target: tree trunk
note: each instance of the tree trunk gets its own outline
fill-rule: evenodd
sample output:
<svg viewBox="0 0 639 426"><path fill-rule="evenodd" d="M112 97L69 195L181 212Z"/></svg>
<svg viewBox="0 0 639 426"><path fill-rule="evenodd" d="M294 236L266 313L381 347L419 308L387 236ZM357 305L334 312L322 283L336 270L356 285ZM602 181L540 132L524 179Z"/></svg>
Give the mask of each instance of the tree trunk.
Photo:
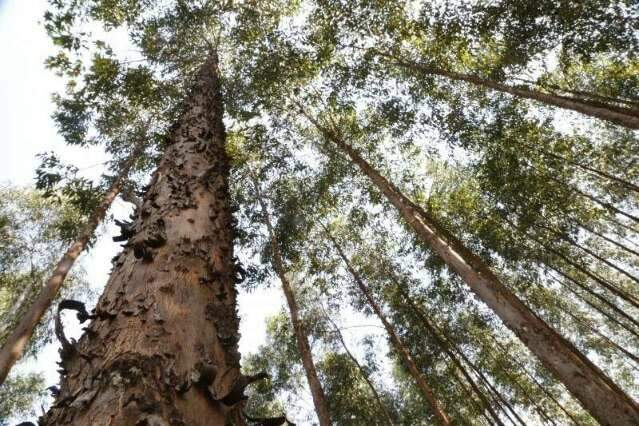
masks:
<svg viewBox="0 0 639 426"><path fill-rule="evenodd" d="M530 373L525 365L515 357L511 355L509 350L495 337L491 334L491 340L497 344L502 352L508 354L509 359L514 363L518 365L521 370L536 384L539 389L555 403L577 426L581 426L580 424L574 417L554 396L551 392L547 390L545 385L539 382L539 380L531 373Z"/></svg>
<svg viewBox="0 0 639 426"><path fill-rule="evenodd" d="M627 108L586 101L582 99L546 93L523 87L515 87L476 76L449 71L425 64L404 61L397 58L391 57L396 64L402 67L423 72L432 75L438 75L453 80L466 82L523 98L534 100L545 104L581 113L593 117L605 120L632 129L639 129L639 118L633 110ZM382 56L389 57L391 56L377 52Z"/></svg>
<svg viewBox="0 0 639 426"><path fill-rule="evenodd" d="M537 148L522 141L522 145L545 156L561 161L581 169L590 173L617 183L622 185L631 190L639 193L639 186L634 184L633 183L601 170L573 160L571 160L565 157L551 152L542 148Z"/></svg>
<svg viewBox="0 0 639 426"><path fill-rule="evenodd" d="M445 337L441 337L433 324L431 324L427 317L412 299L407 291L398 284L397 289L406 303L410 306L415 315L417 316L441 349L447 354L449 358L469 383L471 387L480 400L484 409L487 410L497 425L505 426L484 394L469 373L457 358L453 352L455 350L459 351L451 341L442 333ZM465 358L465 361L474 368L469 359Z"/></svg>
<svg viewBox="0 0 639 426"><path fill-rule="evenodd" d="M448 416L444 411L440 403L435 396L433 391L426 381L416 365L409 352L385 316L379 305L375 301L368 287L364 283L355 269L351 265L349 260L337 242L326 228L322 225L327 238L331 241L341 259L357 285L376 315L382 323L394 347L397 351L405 366L415 381L422 394L428 402L433 413L443 425L450 425L451 422Z"/></svg>
<svg viewBox="0 0 639 426"><path fill-rule="evenodd" d="M475 294L491 308L495 313L569 390L596 419L605 425L636 425L639 420L639 405L576 348L530 310L513 292L508 289L481 259L464 246L462 242L447 231L423 210L407 198L394 186L374 169L351 147L333 133L322 126L302 109L302 113L319 129L321 133L348 156L397 209L401 216L423 241L433 249L453 271L457 272Z"/></svg>
<svg viewBox="0 0 639 426"><path fill-rule="evenodd" d="M25 348L35 329L57 295L67 275L80 255L85 249L99 224L103 221L105 216L113 201L119 193L128 176L130 169L142 151L143 145L139 143L122 165L117 176L102 199L100 203L92 213L88 221L75 241L70 245L65 253L56 265L41 291L22 317L12 333L10 334L0 352L0 385L4 382L12 367L23 355Z"/></svg>
<svg viewBox="0 0 639 426"><path fill-rule="evenodd" d="M253 182L257 198L264 216L264 221L267 227L272 251L273 261L273 266L281 282L283 291L286 297L297 345L302 361L313 400L315 410L321 426L330 426L332 423L329 408L326 399L324 391L318 377L312 354L311 348L308 339L308 335L302 322L299 317L299 310L292 287L286 275L283 261L270 218L266 204L263 199L257 182L255 177L253 177Z"/></svg>
<svg viewBox="0 0 639 426"><path fill-rule="evenodd" d="M61 351L62 379L61 388L54 404L42 421L44 425L221 425L242 422L239 411L245 386L263 376L247 377L240 374L235 284L238 272L233 259L233 234L228 188L229 163L225 151L225 132L222 120L223 110L216 55L213 51L199 71L180 118L169 136L168 145L131 228L131 236L121 254L114 259L114 268L91 322L79 343L66 347Z"/></svg>
<svg viewBox="0 0 639 426"><path fill-rule="evenodd" d="M575 224L586 231L614 245L626 252L635 256L639 257L639 252L609 237L597 231L592 228L581 223L575 220L571 220L572 223Z"/></svg>
<svg viewBox="0 0 639 426"><path fill-rule="evenodd" d="M356 366L362 377L367 384L373 395L381 412L389 426L393 426L394 423L390 414L386 408L385 405L375 387L368 374L353 354L349 349L338 326L324 310L324 318L330 323L342 346L347 355Z"/></svg>

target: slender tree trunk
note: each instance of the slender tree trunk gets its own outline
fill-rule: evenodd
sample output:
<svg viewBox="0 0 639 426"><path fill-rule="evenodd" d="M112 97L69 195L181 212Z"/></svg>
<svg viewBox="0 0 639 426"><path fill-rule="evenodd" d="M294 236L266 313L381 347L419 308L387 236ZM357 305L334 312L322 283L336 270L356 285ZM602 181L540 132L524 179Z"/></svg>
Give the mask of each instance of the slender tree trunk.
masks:
<svg viewBox="0 0 639 426"><path fill-rule="evenodd" d="M563 311L569 316L576 322L581 325L590 329L594 333L600 337L604 340L611 346L617 350L622 353L633 361L639 366L639 356L635 355L629 351L622 347L600 331L595 327L586 323L574 314L567 310Z"/></svg>
<svg viewBox="0 0 639 426"><path fill-rule="evenodd" d="M639 115L639 110L636 109L639 105L637 101L630 99L626 99L607 96L602 95L590 92L574 90L551 84L544 83L540 85L537 81L521 78L514 78L514 79L546 89L557 90L561 92L573 94L582 99L587 99L589 98L595 101L604 102L610 102L629 105L634 108L629 108L635 115Z"/></svg>
<svg viewBox="0 0 639 426"><path fill-rule="evenodd" d="M592 228L581 223L575 220L570 220L575 224L586 231L616 246L626 252L635 256L639 257L639 252L609 237L597 231Z"/></svg>
<svg viewBox="0 0 639 426"><path fill-rule="evenodd" d="M347 355L356 366L362 377L367 384L373 395L380 411L384 417L388 425L393 426L394 423L380 396L371 380L369 376L357 359L349 349L337 324L332 320L325 310L324 315L326 319L332 326L333 330Z"/></svg>
<svg viewBox="0 0 639 426"><path fill-rule="evenodd" d="M567 158L544 149L543 148L535 147L524 142L522 144L533 151L538 152L547 157L567 163L590 173L617 183L622 185L631 190L639 193L639 186L634 184L633 183L618 177L606 172Z"/></svg>
<svg viewBox="0 0 639 426"><path fill-rule="evenodd" d="M297 345L302 361L313 400L314 406L321 426L330 426L332 423L329 408L323 388L318 377L310 345L308 340L308 336L303 323L299 316L299 310L293 289L286 275L283 261L270 218L266 204L263 199L257 180L253 176L253 183L256 193L256 195L264 216L264 221L267 227L273 258L273 266L281 282L283 291L286 297Z"/></svg>
<svg viewBox="0 0 639 426"><path fill-rule="evenodd" d="M586 101L582 99L555 95L534 90L529 88L515 87L476 76L449 71L425 64L410 62L391 57L396 64L402 67L434 75L442 76L451 80L462 81L519 97L534 100L549 105L578 112L589 116L601 119L632 129L639 129L639 118L633 110L627 108ZM389 56L378 52L382 56L389 57Z"/></svg>
<svg viewBox="0 0 639 426"><path fill-rule="evenodd" d="M635 282L639 284L639 278L633 275L629 272L604 258L595 252L584 246L565 234L554 229L546 225L540 224L538 225L532 225L538 228L545 229L563 241L579 249L609 267L615 270ZM635 299L633 304L639 303L632 295L625 294L622 290L615 286L615 289L620 292L624 293L624 297L631 299ZM520 231L525 235L528 234L524 231ZM537 240L542 247L544 245ZM613 284L609 283L607 284L611 285Z"/></svg>
<svg viewBox="0 0 639 426"><path fill-rule="evenodd" d="M99 224L103 221L105 216L113 201L119 193L128 176L130 170L143 148L139 143L122 165L117 176L103 197L100 203L92 213L88 221L75 241L70 245L65 253L56 265L44 286L34 301L22 317L12 333L10 334L0 352L0 385L4 382L11 368L22 356L26 346L36 327L59 292L67 275L80 255L85 249Z"/></svg>
<svg viewBox="0 0 639 426"><path fill-rule="evenodd" d="M510 352L498 339L491 335L491 339L497 344L502 352L508 354L512 362L518 365L523 372L536 384L538 388L556 404L577 426L580 426L580 424L569 411L566 410L563 406L546 388L543 384L539 382L518 359L510 354Z"/></svg>
<svg viewBox="0 0 639 426"><path fill-rule="evenodd" d="M605 425L636 425L639 420L639 405L576 348L536 315L511 291L506 287L485 263L459 240L447 231L429 215L406 197L394 186L374 169L351 147L333 133L322 126L313 118L306 114L302 107L298 105L303 113L320 131L329 140L348 156L397 209L402 217L421 239L433 249L453 271L457 272L479 298L484 301L560 381L564 383L569 390L596 419Z"/></svg>
<svg viewBox="0 0 639 426"><path fill-rule="evenodd" d="M619 326L620 327L637 338L639 338L639 333L626 324L622 323L616 318L589 300L562 281L553 276L550 276L550 278L573 294L600 314ZM637 323L634 319L611 303L604 298L599 299L605 303L609 303L609 307L614 311L621 315L625 319L633 324ZM574 283L578 282L567 276L568 280ZM579 288L588 290L584 286ZM597 294L593 292L592 294L596 296Z"/></svg>
<svg viewBox="0 0 639 426"><path fill-rule="evenodd" d="M442 337L433 324L432 325L422 310L412 299L406 290L398 284L397 289L406 303L410 306L412 310L417 316L433 338L437 343L447 354L449 358L469 383L471 387L482 403L484 409L488 411L497 425L505 426L484 394L464 367L454 354L451 347L455 346L445 337Z"/></svg>
<svg viewBox="0 0 639 426"><path fill-rule="evenodd" d="M114 269L96 308L93 319L79 342L62 349L62 382L58 397L49 412L42 420L42 425L225 425L232 421L241 422L239 411L246 385L264 376L247 377L240 374L235 282L239 271L233 260L233 234L228 188L229 163L225 151L225 131L216 53L212 52L196 77L194 86L185 102L184 112L169 135L169 143L130 230L131 235L123 251L114 261Z"/></svg>
<svg viewBox="0 0 639 426"><path fill-rule="evenodd" d="M432 389L428 384L419 370L408 350L399 337L374 299L372 294L369 289L352 266L348 258L343 251L341 247L326 228L322 225L326 236L332 243L343 262L357 285L376 315L382 323L391 341L401 358L405 366L415 381L422 394L427 401L433 413L443 425L450 425L451 421L441 406Z"/></svg>
<svg viewBox="0 0 639 426"><path fill-rule="evenodd" d="M564 185L572 191L584 198L585 198L599 205L609 212L623 216L631 220L636 223L639 223L639 217L635 216L620 209L616 207L612 204L606 201L601 200L581 190L573 185L568 184L559 179L549 175L549 179L561 185ZM626 228L636 233L638 232L636 229L628 225L620 224Z"/></svg>

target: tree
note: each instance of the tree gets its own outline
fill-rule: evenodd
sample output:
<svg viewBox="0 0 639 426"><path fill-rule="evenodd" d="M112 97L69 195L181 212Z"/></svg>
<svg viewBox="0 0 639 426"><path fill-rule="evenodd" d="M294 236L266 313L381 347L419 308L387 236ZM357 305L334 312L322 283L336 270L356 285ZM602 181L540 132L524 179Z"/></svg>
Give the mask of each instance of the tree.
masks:
<svg viewBox="0 0 639 426"><path fill-rule="evenodd" d="M331 420L330 413L322 386L319 380L305 328L299 317L299 311L295 296L294 290L288 279L283 260L274 231L266 203L261 193L256 175L252 176L253 185L258 203L259 203L267 230L273 258L273 266L280 280L287 302L296 340L313 398L315 409L319 419L320 425L331 425Z"/></svg>
<svg viewBox="0 0 639 426"><path fill-rule="evenodd" d="M14 328L43 287L48 273L55 263L57 257L82 222L83 216L79 210L67 197L61 198L59 202L44 196L39 192L17 187L5 186L0 189L0 260L0 343L4 346ZM34 402L40 399L44 394L42 377L35 373L11 375L2 386L1 391L0 418L9 419L14 415L31 413ZM25 348L26 355L31 358L51 339L52 333L49 320L52 316L51 309L45 309L46 320L35 329L33 338ZM62 297L72 297L88 293L88 284L81 269L76 268L62 288Z"/></svg>
<svg viewBox="0 0 639 426"><path fill-rule="evenodd" d="M121 222L124 252L115 259L114 272L96 310L90 315L78 301L58 305L77 309L80 320L93 319L78 345L70 344L58 326L65 369L61 395L45 421L85 421L110 414L126 398L125 422L244 422L281 423L308 381L335 423L376 422L385 406L391 423L420 424L439 412L441 419L479 424L575 421L586 425L595 421L570 398L561 383L601 422L631 424L636 420L634 345L639 334L636 321L638 268L637 249L636 135L631 130L528 102L530 96L634 119L636 37L618 34L610 28L632 28L633 4L592 1L574 8L565 1L531 5L513 1L438 4L398 1L337 2L301 1L237 2L54 1L45 19L48 31L60 50L48 63L70 82L67 92L56 97L55 121L69 144L101 145L117 159L139 139L147 142L142 168L157 167L130 224ZM271 338L240 374L234 289L242 281L247 290L272 283L269 265L296 284L290 322L281 314L270 326ZM390 334L388 357L380 357L386 338L351 339L334 331L349 314L371 321ZM134 57L124 58L82 29L86 21L129 32ZM256 157L262 169L255 182L274 217L269 233L247 178ZM339 224L339 240L347 249L340 258L326 244L317 223ZM427 408L414 378L427 378L432 398ZM390 65L386 55L406 63L426 65L428 73ZM252 401L244 402L243 389L266 374L273 378L257 382ZM144 178L138 174L128 184L139 190ZM353 287L353 271L365 286ZM486 91L482 84L512 92ZM458 84L462 77L480 84Z"/></svg>
<svg viewBox="0 0 639 426"><path fill-rule="evenodd" d="M335 129L328 130L311 117L300 107L301 111L315 125L325 138L331 141L349 157L401 213L404 219L427 244L454 270L458 273L477 295L491 307L508 327L512 329L528 346L560 379L582 403L592 415L602 422L609 422L612 409L616 412L614 421L631 424L639 413L639 407L632 399L566 340L539 318L512 293L506 288L482 260L465 247L462 242L445 230L428 214L409 200L375 170L350 146L346 144L334 133ZM612 398L606 405L600 405L605 398ZM586 378L582 383L577 377Z"/></svg>
<svg viewBox="0 0 639 426"><path fill-rule="evenodd" d="M20 322L14 326L13 331L4 341L0 355L0 384L5 380L13 364L21 357L34 330L58 294L66 277L77 259L87 246L92 238L96 229L104 219L110 206L125 184L128 173L139 155L139 147L123 164L118 176L114 179L99 205L96 206L84 227L78 234L75 240L67 249L62 257L53 268L49 278L29 308L21 314Z"/></svg>

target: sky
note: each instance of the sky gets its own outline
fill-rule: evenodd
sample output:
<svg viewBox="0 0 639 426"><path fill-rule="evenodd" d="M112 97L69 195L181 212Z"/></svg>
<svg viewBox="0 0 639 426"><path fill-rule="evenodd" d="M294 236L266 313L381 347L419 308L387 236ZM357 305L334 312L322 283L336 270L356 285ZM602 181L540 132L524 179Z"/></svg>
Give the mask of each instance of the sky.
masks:
<svg viewBox="0 0 639 426"><path fill-rule="evenodd" d="M55 51L43 28L42 19L48 0L0 0L0 121L0 185L8 184L33 187L35 170L39 163L37 153L53 151L64 161L78 167L82 175L96 180L104 170L104 163L109 157L98 147L83 148L67 146L58 134L51 116L55 108L51 95L64 90L63 81L44 67L44 60ZM284 305L284 298L276 284L267 289L257 289L250 293L241 291L238 298L241 338L239 345L241 354L253 353L266 340L266 318L279 312ZM111 220L101 227L96 245L80 260L93 290L99 295L107 281L111 265L110 260L121 248L110 238L120 233ZM35 359L24 360L17 365L13 372L39 372L45 379L45 387L57 384L59 378L57 373L58 347L57 342L46 346ZM352 351L360 355L356 344L363 334L380 336L378 322L351 311L342 318L343 334ZM298 395L300 400L299 413L290 417L300 425L313 416L310 395ZM111 45L120 56L133 55L126 40L126 34L110 34ZM109 218L127 218L131 210L130 205L118 199L109 212ZM71 312L63 319L68 337L78 338L81 333L80 327ZM384 376L389 377L391 365L382 366ZM83 300L91 309L96 300ZM387 351L386 343L381 339L380 350ZM15 418L15 422L34 420L27 418ZM93 32L102 31L94 27Z"/></svg>
<svg viewBox="0 0 639 426"><path fill-rule="evenodd" d="M52 93L64 90L63 82L44 66L44 61L54 50L44 30L41 19L47 4L47 0L0 0L0 115L0 184L11 184L23 186L34 186L35 167L39 164L36 154L53 150L66 161L76 165L84 176L97 178L103 170L102 164L109 158L98 148L75 148L66 146L59 135L51 118L54 107L51 98ZM258 290L250 294L241 293L239 298L242 338L239 345L242 353L253 351L265 340L265 318L278 312L284 299L275 289L267 290ZM111 265L109 260L119 251L119 245L111 241L111 236L120 234L112 222L102 227L97 244L81 260L92 287L100 293L106 282ZM38 371L44 374L47 386L57 383L58 379L55 362L58 358L57 345L47 345L38 358L19 365L19 371ZM122 218L128 216L130 206L118 199L110 211L111 216ZM79 334L79 327L71 322L68 334L72 336Z"/></svg>

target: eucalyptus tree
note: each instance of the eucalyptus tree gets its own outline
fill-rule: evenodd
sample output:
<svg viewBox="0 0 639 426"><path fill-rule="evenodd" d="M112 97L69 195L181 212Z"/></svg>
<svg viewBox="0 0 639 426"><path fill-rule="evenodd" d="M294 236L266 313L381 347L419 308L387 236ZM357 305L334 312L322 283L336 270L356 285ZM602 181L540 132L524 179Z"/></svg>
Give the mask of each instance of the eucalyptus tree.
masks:
<svg viewBox="0 0 639 426"><path fill-rule="evenodd" d="M633 132L614 126L593 126L601 140L560 137L527 119L548 113L531 104L531 110L511 109L507 97L413 72L416 61L428 63L425 71L507 90L544 54L549 55L553 41L561 40L560 65L535 82L537 89L517 89L515 95L542 98L634 121L631 84L618 77L610 90L596 95L607 75L628 75L632 67L619 40L633 40L600 25L609 15L598 17L599 3L587 1L575 16L565 2L544 2L536 9L514 2L454 4L452 17L436 5L400 1L346 2L309 1L235 2L53 0L46 27L61 51L48 62L69 80L69 92L57 98L56 121L69 144L102 144L112 155L131 149L133 129L140 129L148 154L141 159L147 167L158 165L130 223L121 223L124 251L114 261L114 272L93 315L80 311L80 318L93 320L79 344L63 347L63 384L56 404L44 422L73 421L80 424L122 413L126 422L241 423L244 387L265 374L241 375L237 350L236 283L245 278L254 286L266 275L264 265L246 271L233 258L233 237L247 245L260 217L253 210L235 226L231 214L234 207L246 207L242 163L229 172L238 139L234 129L248 127L271 137L266 144L249 147L270 162L268 193L278 214L277 248L314 279L335 274L303 258L314 247L312 227L338 205L354 201L359 190L370 196L368 209L380 206L415 233L409 244L432 272L456 271L601 423L632 424L639 413L635 402L554 329L583 336L578 349L597 348L604 355L613 345L592 338L598 330L564 327L564 307L571 316L571 325L588 323L593 310L605 317L607 329L632 334L634 301L636 200L625 191L634 188ZM516 377L513 365L487 351L488 330L500 327L491 315L456 315L456 330L479 330L481 349L470 356L451 339L419 319L426 303L408 303L413 309L398 309L399 294L379 291L377 296L396 311L385 321L414 345L426 344L445 372L439 389L455 392L450 403L459 418L479 413L522 423L521 406L551 420L549 405L525 401L533 382ZM418 150L424 145L410 139L428 131L440 142L428 152L461 150L470 156L468 171L478 180L468 204L430 204L412 182L420 171L397 158L391 163L406 174L393 185L377 167L389 159L389 135L399 150ZM318 361L318 383L325 375L326 397L334 422L346 421L349 409L366 419L375 417L377 403L358 409L363 394L374 398L373 386L361 379L352 357L327 351ZM81 28L87 21L128 32L139 57L124 61L102 40L93 40ZM276 358L288 365L301 356L287 332L288 352ZM306 332L330 342L308 303L308 317L317 320ZM519 34L501 20L500 11L527 24ZM408 422L423 421L429 414L394 400L410 413ZM362 394L350 393L341 401L339 390L342 383L356 383ZM594 62L584 54L584 39L598 40ZM423 357L413 364L418 375L435 372ZM559 303L553 298L567 295L564 286L580 298L576 303ZM286 145L296 154L272 155L274 145ZM629 174L621 177L614 168L626 156ZM294 197L296 183L309 181L311 190ZM615 17L633 13L630 7L611 18L629 28L633 22ZM410 66L390 68L386 53ZM226 111L234 132L227 136L223 119ZM354 163L370 182L364 184L351 168ZM309 151L322 153L297 169ZM568 222L593 238L566 231ZM570 75L588 83L565 87ZM581 25L572 30L566 17L576 16ZM441 290L461 281L454 274ZM587 33L593 20L603 31ZM486 327L473 327L473 321L486 318ZM317 107L318 92L329 107ZM466 306L446 300L454 311ZM275 405L257 413L274 415ZM371 103L376 113L362 119ZM273 366L261 358L251 365ZM525 198L527 180L534 196ZM575 257L584 253L591 265ZM527 149L516 152L517 140ZM487 408L500 407L497 417ZM559 273L560 290L553 285Z"/></svg>
<svg viewBox="0 0 639 426"><path fill-rule="evenodd" d="M123 187L131 168L137 159L139 152L134 151L124 162L118 174L113 180L103 198L98 205L94 207L92 212L86 223L75 239L69 246L52 270L49 277L37 296L27 310L21 313L20 322L14 326L11 334L3 342L2 350L0 350L0 384L5 380L12 366L22 355L35 329L58 294L66 278L77 259L87 246L94 235L96 229L104 219L111 204Z"/></svg>
<svg viewBox="0 0 639 426"><path fill-rule="evenodd" d="M582 403L590 413L602 422L610 422L613 415L615 422L631 424L639 413L639 408L631 398L575 347L539 317L505 286L486 263L443 227L429 214L405 196L375 169L350 145L344 142L343 129L353 128L353 123L348 121L338 128L328 128L298 105L301 111L318 130L323 138L331 142L353 161L358 167L398 210L405 221L413 228L417 235L439 255L501 319L569 389ZM600 403L605 399L610 399L604 406Z"/></svg>
<svg viewBox="0 0 639 426"><path fill-rule="evenodd" d="M253 174L252 179L256 198L260 206L268 234L268 239L270 243L273 260L273 266L281 283L282 289L285 295L296 340L313 399L313 401L320 425L331 425L331 417L329 409L323 389L318 377L317 371L304 325L299 316L299 310L295 295L295 291L287 275L282 254L278 245L278 242L265 199L260 188L257 174Z"/></svg>
<svg viewBox="0 0 639 426"><path fill-rule="evenodd" d="M0 216L0 343L5 346L10 337L11 332L42 289L49 271L55 263L57 257L78 232L84 218L81 210L66 196L59 194L60 198L56 200L51 197L46 198L41 192L17 187L5 186L1 188ZM37 372L26 374L13 374L7 378L1 389L0 417L7 420L16 415L32 412L32 404L43 396L43 379ZM30 359L51 339L52 331L50 326L51 310L47 309L45 313L47 319L35 328L33 338L25 348L25 355ZM82 270L77 268L70 275L62 290L62 297L69 297L88 294L88 286Z"/></svg>
<svg viewBox="0 0 639 426"><path fill-rule="evenodd" d="M145 128L148 145L160 152L159 164L144 192L131 223L120 224L124 249L114 260L114 269L93 315L81 312L82 320L92 319L78 345L62 342L62 381L56 402L42 421L46 424L93 424L94 420L117 417L125 423L164 422L190 424L242 422L243 388L265 375L247 376L240 374L235 284L243 277L233 255L233 223L228 187L229 163L225 149L224 102L218 53L234 48L231 19L268 21L270 25L260 27L260 35L277 28L283 4L266 4L261 8L211 2L194 6L182 1L163 6L152 2L55 2L48 17L51 35L63 52L53 60L71 80L71 94L59 99L58 119L62 133L71 141L102 142L110 153L126 145L130 138L117 138L113 133L125 134L133 123L153 122ZM129 32L133 45L140 50L140 65L128 66L109 52L95 57L83 85L75 83L77 71L64 54L78 55L87 37L75 28L87 20L94 20L108 28L121 27ZM109 51L101 41L97 48Z"/></svg>
<svg viewBox="0 0 639 426"><path fill-rule="evenodd" d="M411 355L404 344L400 339L392 326L381 309L380 305L375 301L371 292L353 266L341 247L331 234L327 228L324 228L326 234L326 238L331 241L337 253L344 263L346 268L352 276L355 282L365 297L370 306L384 326L394 347L401 357L402 361L413 378L428 403L433 414L441 424L447 425L451 424L451 420L441 404L438 397L419 370Z"/></svg>

